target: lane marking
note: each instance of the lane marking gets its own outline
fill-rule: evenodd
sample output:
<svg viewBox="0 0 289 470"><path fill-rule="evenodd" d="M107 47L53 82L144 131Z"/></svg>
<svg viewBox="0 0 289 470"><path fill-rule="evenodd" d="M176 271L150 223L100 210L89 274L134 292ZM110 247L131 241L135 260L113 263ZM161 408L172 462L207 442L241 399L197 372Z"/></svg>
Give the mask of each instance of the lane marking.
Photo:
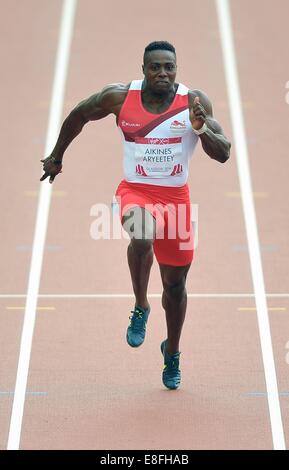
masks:
<svg viewBox="0 0 289 470"><path fill-rule="evenodd" d="M105 293L95 294L58 294L39 294L37 298L44 299L52 298L67 299L98 299L121 298L134 298L134 294L125 293L127 294L110 293L104 294ZM188 298L205 298L222 299L226 298L230 299L237 298L235 299L244 298L255 298L255 294L251 293L222 293L218 294L214 293L187 293ZM28 296L25 294L0 294L0 299L18 299L25 298ZM266 294L266 298L289 298L289 293L270 293ZM159 293L153 294L148 294L148 297L153 298L161 298L163 294Z"/></svg>
<svg viewBox="0 0 289 470"><path fill-rule="evenodd" d="M36 310L39 311L55 310L56 308L52 306L44 306L42 307L36 307ZM25 306L6 306L6 309L9 310L25 310Z"/></svg>
<svg viewBox="0 0 289 470"><path fill-rule="evenodd" d="M53 306L40 306L35 308L38 311L54 311L57 309ZM25 310L25 306L6 306L7 311L8 310ZM270 307L269 306L268 311L287 311L287 307ZM238 307L238 311L257 311L256 307ZM105 294L97 297L92 295L90 298L111 298L111 296L105 296ZM129 294L125 297L128 298L133 298L134 296L130 294ZM161 295L162 294L155 294L154 296L160 299ZM82 298L78 296L77 298ZM90 297L86 297L84 298L88 298ZM119 296L116 297L119 298ZM65 297L60 297L63 298Z"/></svg>
<svg viewBox="0 0 289 470"><path fill-rule="evenodd" d="M49 392L33 391L26 391L26 395L47 395L48 393ZM14 395L15 392L13 391L0 391L0 395Z"/></svg>
<svg viewBox="0 0 289 470"><path fill-rule="evenodd" d="M267 393L265 392L249 392L245 395L257 397L261 396L263 397L267 397ZM289 396L289 391L285 391L283 392L279 392L279 396Z"/></svg>
<svg viewBox="0 0 289 470"><path fill-rule="evenodd" d="M23 416L25 398L35 319L44 248L48 219L52 188L47 179L40 184L40 191L36 221L31 262L29 277L25 312L21 340L15 390L9 432L7 450L15 450L19 449ZM69 58L77 0L64 0L62 5L61 20L59 35L50 109L44 156L48 156L51 152L58 137L61 122Z"/></svg>
<svg viewBox="0 0 289 470"><path fill-rule="evenodd" d="M248 154L241 101L235 50L229 5L228 0L215 0L216 4L222 48L229 101L239 179L245 223L253 283L254 288L260 339L268 399L273 445L274 449L286 449L279 398L271 335L266 301L266 297L256 217L254 205Z"/></svg>

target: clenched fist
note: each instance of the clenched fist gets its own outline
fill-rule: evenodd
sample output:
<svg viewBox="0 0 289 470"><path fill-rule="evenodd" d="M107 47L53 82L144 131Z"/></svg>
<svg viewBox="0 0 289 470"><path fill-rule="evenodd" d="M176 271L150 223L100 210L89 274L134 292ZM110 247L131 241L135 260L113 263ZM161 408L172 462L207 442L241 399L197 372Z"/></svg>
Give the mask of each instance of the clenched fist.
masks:
<svg viewBox="0 0 289 470"><path fill-rule="evenodd" d="M200 101L199 97L195 97L194 102L193 100L193 105L190 111L190 120L194 129L198 130L202 127L206 120L207 116L207 114L204 108L200 102Z"/></svg>

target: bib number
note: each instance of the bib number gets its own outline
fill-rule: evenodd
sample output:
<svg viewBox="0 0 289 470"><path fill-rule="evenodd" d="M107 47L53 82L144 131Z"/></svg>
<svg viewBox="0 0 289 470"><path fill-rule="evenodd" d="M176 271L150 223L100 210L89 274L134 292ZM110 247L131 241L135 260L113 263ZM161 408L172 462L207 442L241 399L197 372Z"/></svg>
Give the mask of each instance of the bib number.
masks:
<svg viewBox="0 0 289 470"><path fill-rule="evenodd" d="M167 138L149 138L137 137L135 140L135 166L136 174L153 178L161 178L178 175L183 172L183 167L181 163L182 153L182 142L181 137Z"/></svg>

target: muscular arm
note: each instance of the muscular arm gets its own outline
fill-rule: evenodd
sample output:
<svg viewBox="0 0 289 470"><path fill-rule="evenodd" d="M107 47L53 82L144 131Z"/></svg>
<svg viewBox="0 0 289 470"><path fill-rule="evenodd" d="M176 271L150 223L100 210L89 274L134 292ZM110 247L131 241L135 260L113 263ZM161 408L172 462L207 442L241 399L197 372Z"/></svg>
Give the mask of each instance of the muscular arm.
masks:
<svg viewBox="0 0 289 470"><path fill-rule="evenodd" d="M112 113L116 114L123 101L127 88L125 85L119 84L113 84L107 86L101 91L82 101L72 110L63 123L58 139L52 153L56 161L62 161L63 155L65 151L74 138L80 133L85 124L89 121L101 119Z"/></svg>
<svg viewBox="0 0 289 470"><path fill-rule="evenodd" d="M214 119L211 102L205 94L199 90L195 90L189 94L190 104L190 117L193 127L198 128L202 127L204 121L208 127L207 131L199 136L201 140L203 149L211 158L223 163L227 161L230 155L231 144L225 135L219 123ZM199 98L197 105L196 103L195 97Z"/></svg>
<svg viewBox="0 0 289 470"><path fill-rule="evenodd" d="M107 86L101 91L82 101L73 109L64 121L58 138L55 146L50 156L42 160L44 173L40 180L42 181L49 177L49 183L53 182L57 174L61 173L63 156L65 151L74 138L79 134L84 126L88 121L101 119L113 112L117 117L128 91L129 85L117 84L113 84Z"/></svg>

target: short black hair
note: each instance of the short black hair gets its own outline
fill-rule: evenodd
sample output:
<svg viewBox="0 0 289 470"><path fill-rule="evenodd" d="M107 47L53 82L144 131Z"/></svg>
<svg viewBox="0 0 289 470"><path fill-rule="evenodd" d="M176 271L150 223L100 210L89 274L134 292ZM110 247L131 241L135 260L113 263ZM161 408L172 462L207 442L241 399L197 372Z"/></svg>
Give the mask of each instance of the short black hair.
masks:
<svg viewBox="0 0 289 470"><path fill-rule="evenodd" d="M145 64L145 57L147 53L156 50L165 50L173 52L176 55L175 47L173 45L166 41L153 41L145 47L143 60Z"/></svg>

